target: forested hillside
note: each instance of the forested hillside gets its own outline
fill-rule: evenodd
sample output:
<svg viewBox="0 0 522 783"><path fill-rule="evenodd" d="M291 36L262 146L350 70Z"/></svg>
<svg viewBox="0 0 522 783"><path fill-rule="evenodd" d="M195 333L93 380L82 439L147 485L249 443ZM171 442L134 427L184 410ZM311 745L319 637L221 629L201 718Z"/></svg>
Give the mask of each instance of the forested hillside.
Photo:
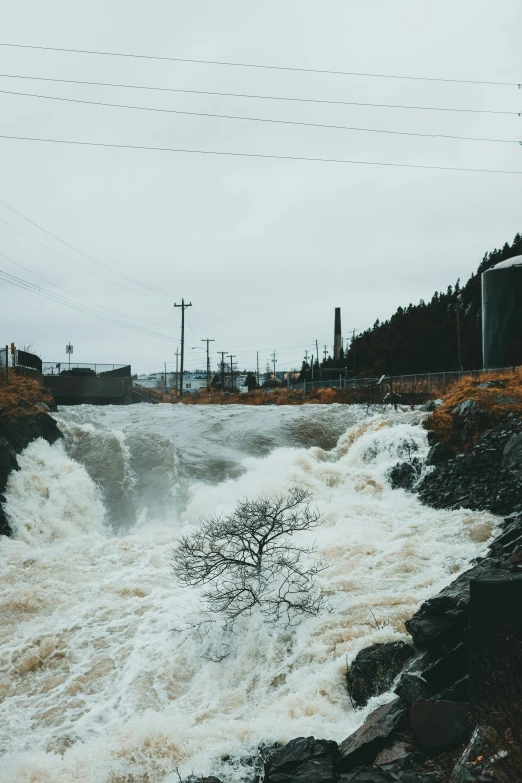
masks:
<svg viewBox="0 0 522 783"><path fill-rule="evenodd" d="M430 301L399 308L389 320L382 323L377 321L373 327L356 336L341 364L353 371L355 358L356 376L374 376L382 374L399 374L444 371L458 368L457 325L457 308L459 308L462 364L465 369L481 368L482 364L481 325L481 275L483 271L508 258L522 254L522 236L518 233L510 246L507 242L503 248L486 254L479 265L477 271L462 287L458 281L444 292L435 292ZM329 359L324 366L340 364Z"/></svg>

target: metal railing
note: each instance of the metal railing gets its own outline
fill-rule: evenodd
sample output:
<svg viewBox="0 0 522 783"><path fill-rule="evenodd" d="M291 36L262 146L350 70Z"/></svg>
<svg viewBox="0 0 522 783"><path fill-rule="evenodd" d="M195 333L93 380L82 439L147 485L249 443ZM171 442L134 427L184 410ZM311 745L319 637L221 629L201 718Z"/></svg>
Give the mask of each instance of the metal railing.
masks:
<svg viewBox="0 0 522 783"><path fill-rule="evenodd" d="M69 363L68 361L61 362L42 362L42 371L43 375L59 375L65 371L79 371L79 374L94 374L98 376L109 375L121 375L126 377L131 375L131 369L130 365L99 363Z"/></svg>
<svg viewBox="0 0 522 783"><path fill-rule="evenodd" d="M454 371L447 371L431 373L405 374L390 376L383 376L379 378L344 378L340 376L337 380L307 381L291 385L292 389L307 391L323 388L333 388L346 389L382 387L387 390L391 388L398 391L406 387L413 388L418 391L424 391L430 393L444 390L448 384L465 376L473 376L477 377L492 372L512 372L518 368L510 367L492 369L486 369Z"/></svg>

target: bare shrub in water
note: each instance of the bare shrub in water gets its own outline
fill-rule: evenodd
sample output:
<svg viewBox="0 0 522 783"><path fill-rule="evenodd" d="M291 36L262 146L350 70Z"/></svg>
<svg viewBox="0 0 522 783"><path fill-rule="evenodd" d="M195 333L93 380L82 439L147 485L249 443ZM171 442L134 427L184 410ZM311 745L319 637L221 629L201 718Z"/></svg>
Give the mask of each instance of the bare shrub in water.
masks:
<svg viewBox="0 0 522 783"><path fill-rule="evenodd" d="M301 489L293 489L285 496L239 501L231 515L216 515L203 520L201 527L195 534L183 537L173 553L173 571L180 583L189 586L206 586L203 595L208 613L213 616L218 613L229 622L258 608L269 622L276 622L281 618L293 624L303 616L315 616L325 604L324 597L315 580L316 575L328 566L322 559L304 564L303 556L312 554L316 548L292 544L292 533L313 529L321 523L320 513L310 507L310 493Z"/></svg>

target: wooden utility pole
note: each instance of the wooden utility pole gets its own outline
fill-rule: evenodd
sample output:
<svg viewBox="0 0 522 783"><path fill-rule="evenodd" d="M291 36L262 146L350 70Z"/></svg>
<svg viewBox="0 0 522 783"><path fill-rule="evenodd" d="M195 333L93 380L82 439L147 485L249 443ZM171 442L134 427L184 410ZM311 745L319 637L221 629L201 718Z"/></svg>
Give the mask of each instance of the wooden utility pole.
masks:
<svg viewBox="0 0 522 783"><path fill-rule="evenodd" d="M206 342L207 365L207 388L209 391L211 386L210 375L210 368L209 347L209 343L215 341L214 339L208 338L202 338L201 341Z"/></svg>
<svg viewBox="0 0 522 783"><path fill-rule="evenodd" d="M322 381L322 370L321 366L319 362L319 355L318 344L318 340L316 340L316 344L317 360L319 371L319 379L321 383Z"/></svg>
<svg viewBox="0 0 522 783"><path fill-rule="evenodd" d="M166 365L166 361L164 364L164 380L165 396L167 393L167 376Z"/></svg>
<svg viewBox="0 0 522 783"><path fill-rule="evenodd" d="M227 353L226 351L222 351L217 353L221 355L221 363L220 367L221 371L221 390L224 391L225 389L225 364L224 357Z"/></svg>
<svg viewBox="0 0 522 783"><path fill-rule="evenodd" d="M233 392L235 389L234 379L233 370L233 359L237 357L234 355L227 355L230 360L230 364L231 382L231 388Z"/></svg>
<svg viewBox="0 0 522 783"><path fill-rule="evenodd" d="M257 350L256 355L256 361L257 375L256 373L257 380L257 384L258 388L260 386L259 377L259 353Z"/></svg>
<svg viewBox="0 0 522 783"><path fill-rule="evenodd" d="M183 297L181 304L174 304L174 308L181 308L181 350L180 373L181 378L180 383L179 396L181 397L183 393L184 360L184 340L185 318L185 311L188 307L192 306L192 303L185 304Z"/></svg>
<svg viewBox="0 0 522 783"><path fill-rule="evenodd" d="M276 351L273 351L272 353L272 357L274 376L274 380L276 380Z"/></svg>
<svg viewBox="0 0 522 783"><path fill-rule="evenodd" d="M179 383L178 366L179 350L177 347L176 352L176 368L175 383L176 393L179 394Z"/></svg>

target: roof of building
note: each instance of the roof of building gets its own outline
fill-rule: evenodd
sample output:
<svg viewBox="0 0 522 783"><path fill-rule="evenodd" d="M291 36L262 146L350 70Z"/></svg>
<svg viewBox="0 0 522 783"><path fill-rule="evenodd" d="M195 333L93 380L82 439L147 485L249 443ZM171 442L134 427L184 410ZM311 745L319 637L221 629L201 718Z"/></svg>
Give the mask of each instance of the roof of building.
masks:
<svg viewBox="0 0 522 783"><path fill-rule="evenodd" d="M501 262L492 267L492 270L503 269L522 266L522 255L516 256Z"/></svg>

